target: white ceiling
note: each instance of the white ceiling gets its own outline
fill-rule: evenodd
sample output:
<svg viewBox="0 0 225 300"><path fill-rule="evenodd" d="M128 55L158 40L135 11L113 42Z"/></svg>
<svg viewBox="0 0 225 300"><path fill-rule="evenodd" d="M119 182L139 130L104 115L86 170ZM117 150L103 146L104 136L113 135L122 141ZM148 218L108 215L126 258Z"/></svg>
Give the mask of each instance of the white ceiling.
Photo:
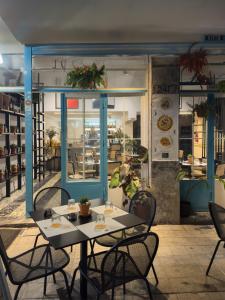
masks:
<svg viewBox="0 0 225 300"><path fill-rule="evenodd" d="M0 0L0 13L2 18L10 30L17 40L24 44L34 44L91 42L176 42L188 41L189 42L202 40L204 34L215 33L225 34L225 0L219 0L138 0L68 0L64 1L60 0L47 0L43 1L31 0ZM10 43L14 38L9 31L5 35L4 31L8 29L0 22L0 43Z"/></svg>

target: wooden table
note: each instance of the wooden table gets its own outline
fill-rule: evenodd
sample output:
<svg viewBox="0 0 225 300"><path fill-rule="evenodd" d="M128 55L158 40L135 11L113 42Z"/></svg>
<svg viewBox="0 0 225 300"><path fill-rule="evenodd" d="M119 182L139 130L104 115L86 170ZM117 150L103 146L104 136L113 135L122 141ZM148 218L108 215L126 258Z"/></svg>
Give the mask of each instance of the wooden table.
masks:
<svg viewBox="0 0 225 300"><path fill-rule="evenodd" d="M63 234L47 238L45 237L48 241L50 245L56 249L60 249L77 244L81 244L80 251L80 258L83 268L83 270L87 270L87 257L88 253L87 248L88 242L93 238L90 238L79 230ZM124 229L126 229L146 223L144 220L132 214L128 213L127 214L113 218L115 220L125 226ZM78 217L76 221L70 222L75 226L95 221L97 214L93 212L90 217ZM85 277L81 273L80 284L80 294L82 299L87 299L87 282ZM42 211L37 211L29 213L35 222L39 221L44 220L44 210ZM99 199L94 199L96 200L91 200L91 207L96 207L100 205L103 205L103 201ZM103 231L101 235L97 236L103 236L109 234L109 233ZM122 229L114 231L110 231L110 233L119 231ZM64 216L67 217L67 215Z"/></svg>

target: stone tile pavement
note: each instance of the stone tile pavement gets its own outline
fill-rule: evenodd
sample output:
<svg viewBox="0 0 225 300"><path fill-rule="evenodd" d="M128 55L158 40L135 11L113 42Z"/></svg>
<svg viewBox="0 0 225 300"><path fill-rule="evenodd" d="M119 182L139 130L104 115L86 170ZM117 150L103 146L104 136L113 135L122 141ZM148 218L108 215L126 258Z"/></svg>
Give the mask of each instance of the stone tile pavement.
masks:
<svg viewBox="0 0 225 300"><path fill-rule="evenodd" d="M154 287L155 282L151 270L148 277L152 285L153 298L156 300L200 300L204 299L209 300L225 300L225 250L221 245L211 270L210 276L206 277L205 272L211 256L217 241L217 237L213 226L181 225L157 225L152 228L159 236L160 240L159 249L154 264L157 273L159 278L159 285ZM19 299L29 300L27 299L66 299L65 295L58 296L57 290L64 284L60 274L57 277L57 285L53 284L52 278L49 278L49 282L47 290L47 296L43 297L43 280L39 280L27 284L22 287ZM22 231L8 249L8 254L13 256L30 248L33 244L34 238L39 229L33 228L27 228ZM137 299L148 299L147 292L142 282L137 281L127 285L127 294L123 296L121 288L116 288L116 299L132 300ZM67 250L71 258L70 264L67 266L66 271L70 280L71 275L79 260L79 246L75 246L71 254L69 247ZM77 287L75 287L74 295L74 299L79 299L79 295L76 291ZM15 287L10 284L10 289L13 296L15 291ZM101 297L101 299L110 299L110 293ZM97 251L102 250L101 246L96 248Z"/></svg>

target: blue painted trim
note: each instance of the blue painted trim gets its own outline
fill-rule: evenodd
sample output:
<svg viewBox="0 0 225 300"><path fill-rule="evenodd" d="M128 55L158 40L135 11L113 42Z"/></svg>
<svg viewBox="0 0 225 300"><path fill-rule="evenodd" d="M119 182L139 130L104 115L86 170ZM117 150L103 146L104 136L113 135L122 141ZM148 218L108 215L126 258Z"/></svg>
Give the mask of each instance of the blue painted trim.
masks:
<svg viewBox="0 0 225 300"><path fill-rule="evenodd" d="M67 165L67 110L66 108L65 93L61 94L61 183L62 187L66 189L66 184L65 186L66 181L67 173L66 175Z"/></svg>
<svg viewBox="0 0 225 300"><path fill-rule="evenodd" d="M210 193L210 201L214 201L215 182L214 173L215 166L214 157L214 116L212 112L210 112L208 116L208 121L207 140L207 176L209 185ZM214 98L214 94L209 94L207 100L209 104L213 104L215 100Z"/></svg>
<svg viewBox="0 0 225 300"><path fill-rule="evenodd" d="M101 155L101 179L103 190L103 198L106 202L108 199L108 151L107 142L108 138L107 121L107 113L108 99L106 94L104 94L100 96L100 121L101 121L100 125L101 145L100 151Z"/></svg>
<svg viewBox="0 0 225 300"><path fill-rule="evenodd" d="M83 56L94 56L117 55L142 55L179 54L186 52L193 43L194 42L188 43L89 43L67 44L36 45L32 45L34 55L60 55ZM225 42L219 42L215 43L213 42L199 42L192 47L196 48L205 47L203 48L208 49L210 54L223 54L225 50Z"/></svg>
<svg viewBox="0 0 225 300"><path fill-rule="evenodd" d="M82 196L86 196L91 199L100 198L107 200L107 176L108 172L107 153L107 97L105 94L100 96L100 138L100 156L101 160L100 169L100 181L85 180L75 181L67 179L67 162L68 158L67 139L67 125L67 114L66 99L66 95L64 92L61 96L61 185L70 193L71 197L77 200ZM66 204L62 200L62 204Z"/></svg>
<svg viewBox="0 0 225 300"><path fill-rule="evenodd" d="M32 47L25 47L24 54L24 70L25 70L24 74L25 106L25 125L26 129L25 134L25 145L26 149L25 153L26 163L26 168L25 172L26 176L26 197L25 195L26 203L26 210L27 216L33 209L33 148L33 130L32 107Z"/></svg>
<svg viewBox="0 0 225 300"><path fill-rule="evenodd" d="M61 88L53 87L45 87L39 89L39 92L44 93L49 92L68 93L87 93L106 94L143 94L147 92L147 90L145 89L137 88L131 89L133 88L115 89L95 89L97 90L89 89L78 89L67 87L59 87Z"/></svg>

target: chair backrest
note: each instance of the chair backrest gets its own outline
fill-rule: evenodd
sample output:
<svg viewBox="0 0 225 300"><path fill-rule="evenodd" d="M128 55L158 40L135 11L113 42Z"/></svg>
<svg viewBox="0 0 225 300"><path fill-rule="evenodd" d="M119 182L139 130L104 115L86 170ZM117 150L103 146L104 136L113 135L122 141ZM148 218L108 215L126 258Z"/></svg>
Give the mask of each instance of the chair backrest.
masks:
<svg viewBox="0 0 225 300"><path fill-rule="evenodd" d="M211 217L212 217L213 223L215 227L217 233L220 239L225 241L225 208L222 207L215 203L211 202L209 202L209 209Z"/></svg>
<svg viewBox="0 0 225 300"><path fill-rule="evenodd" d="M158 248L159 239L156 233L150 232L145 232L145 233L127 238L119 242L108 251L102 261L101 268L102 285L105 290L111 287L119 285L123 282L127 282L133 280L144 277L146 278L152 265L154 259Z"/></svg>
<svg viewBox="0 0 225 300"><path fill-rule="evenodd" d="M10 272L9 263L9 259L7 255L5 247L2 239L1 234L0 235L0 255L7 271L8 272Z"/></svg>
<svg viewBox="0 0 225 300"><path fill-rule="evenodd" d="M146 220L146 224L148 225L148 231L149 231L153 223L156 211L156 201L152 194L148 191L142 190L144 191L139 191L135 194L131 200L129 208L129 212L134 214L139 217L145 220Z"/></svg>
<svg viewBox="0 0 225 300"><path fill-rule="evenodd" d="M53 187L48 187L43 189L38 192L34 199L34 210L51 208L53 207L60 206L62 202L62 201L66 203L71 197L69 193L63 188L55 186Z"/></svg>

